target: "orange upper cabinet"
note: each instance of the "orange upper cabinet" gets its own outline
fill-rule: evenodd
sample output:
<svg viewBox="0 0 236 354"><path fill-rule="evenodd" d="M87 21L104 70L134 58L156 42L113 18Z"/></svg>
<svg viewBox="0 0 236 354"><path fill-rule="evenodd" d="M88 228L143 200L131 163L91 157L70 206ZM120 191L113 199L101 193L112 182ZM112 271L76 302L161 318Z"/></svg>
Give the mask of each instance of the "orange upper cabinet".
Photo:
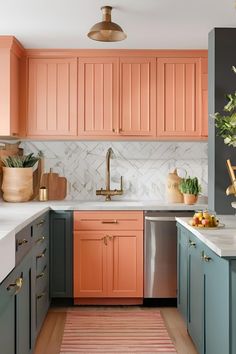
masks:
<svg viewBox="0 0 236 354"><path fill-rule="evenodd" d="M20 122L20 90L20 80L21 70L23 71L24 54L24 50L19 43L14 37L10 36L1 36L0 39L0 136L14 136L24 135L24 127L25 129L24 121Z"/></svg>
<svg viewBox="0 0 236 354"><path fill-rule="evenodd" d="M83 136L109 136L111 137L118 132L119 97L119 59L110 57L91 57L87 58L79 58L78 83L78 135Z"/></svg>
<svg viewBox="0 0 236 354"><path fill-rule="evenodd" d="M123 135L142 136L156 136L156 58L136 57L130 57L128 56L120 58L120 110L119 133Z"/></svg>
<svg viewBox="0 0 236 354"><path fill-rule="evenodd" d="M49 59L41 58L39 59L29 59L28 86L28 130L27 135L32 136L56 136L77 136L77 58Z"/></svg>
<svg viewBox="0 0 236 354"><path fill-rule="evenodd" d="M201 62L200 58L188 58L180 57L176 58L158 58L157 87L157 122L158 126L157 131L157 135L161 137L168 137L172 138L179 137L188 138L201 137L201 120L202 114L201 85Z"/></svg>

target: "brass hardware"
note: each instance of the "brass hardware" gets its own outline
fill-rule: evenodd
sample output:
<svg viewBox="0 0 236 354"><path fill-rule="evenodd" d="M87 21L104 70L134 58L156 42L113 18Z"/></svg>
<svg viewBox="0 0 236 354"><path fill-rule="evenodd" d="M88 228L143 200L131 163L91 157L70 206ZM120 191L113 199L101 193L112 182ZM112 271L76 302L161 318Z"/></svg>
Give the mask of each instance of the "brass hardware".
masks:
<svg viewBox="0 0 236 354"><path fill-rule="evenodd" d="M109 240L112 241L113 240L113 236L108 236Z"/></svg>
<svg viewBox="0 0 236 354"><path fill-rule="evenodd" d="M113 153L113 152L112 148L109 148L106 155L106 189L104 190L101 188L100 190L96 190L96 195L101 195L106 196L105 200L107 201L111 201L111 196L120 195L124 194L123 193L123 179L121 175L120 184L120 188L118 191L117 189L111 190L110 187L110 160Z"/></svg>
<svg viewBox="0 0 236 354"><path fill-rule="evenodd" d="M107 237L109 236L104 236L102 239L105 245L107 246Z"/></svg>
<svg viewBox="0 0 236 354"><path fill-rule="evenodd" d="M37 227L42 226L45 222L45 220L43 219L41 220L40 221L40 222L36 224Z"/></svg>
<svg viewBox="0 0 236 354"><path fill-rule="evenodd" d="M196 242L189 240L189 247L196 247Z"/></svg>
<svg viewBox="0 0 236 354"><path fill-rule="evenodd" d="M205 257L203 257L205 262L207 262L211 261L212 258L206 255L203 256Z"/></svg>
<svg viewBox="0 0 236 354"><path fill-rule="evenodd" d="M113 220L104 220L103 219L102 224L116 224L119 222L115 219Z"/></svg>
<svg viewBox="0 0 236 354"><path fill-rule="evenodd" d="M97 23L94 25L92 27L87 35L90 39L98 41L109 42L114 42L124 40L127 36L119 25L115 23L111 20L111 15L112 7L110 6L103 6L102 8L101 6L102 14L102 21Z"/></svg>
<svg viewBox="0 0 236 354"><path fill-rule="evenodd" d="M23 285L23 278L22 276L18 278L15 281L15 283L11 283L7 286L6 290L7 288L7 291L9 291L13 288L16 288L16 290L14 294L15 295L17 295L20 291Z"/></svg>
<svg viewBox="0 0 236 354"><path fill-rule="evenodd" d="M114 134L116 132L114 128L113 127L112 131Z"/></svg>
<svg viewBox="0 0 236 354"><path fill-rule="evenodd" d="M36 256L37 260L38 259L45 257L46 252L46 248L42 253Z"/></svg>
<svg viewBox="0 0 236 354"><path fill-rule="evenodd" d="M22 240L17 240L17 246L20 246L29 242L28 241L27 239L20 239Z"/></svg>
<svg viewBox="0 0 236 354"><path fill-rule="evenodd" d="M35 243L40 243L44 241L45 240L45 236L42 236L36 240Z"/></svg>
<svg viewBox="0 0 236 354"><path fill-rule="evenodd" d="M36 277L36 279L42 278L45 274L45 271L47 267L47 265L45 265L41 273L39 273Z"/></svg>
<svg viewBox="0 0 236 354"><path fill-rule="evenodd" d="M38 300L42 298L46 295L46 292L44 292L39 295L37 297Z"/></svg>
<svg viewBox="0 0 236 354"><path fill-rule="evenodd" d="M10 135L14 136L18 136L19 134L15 132L14 132Z"/></svg>

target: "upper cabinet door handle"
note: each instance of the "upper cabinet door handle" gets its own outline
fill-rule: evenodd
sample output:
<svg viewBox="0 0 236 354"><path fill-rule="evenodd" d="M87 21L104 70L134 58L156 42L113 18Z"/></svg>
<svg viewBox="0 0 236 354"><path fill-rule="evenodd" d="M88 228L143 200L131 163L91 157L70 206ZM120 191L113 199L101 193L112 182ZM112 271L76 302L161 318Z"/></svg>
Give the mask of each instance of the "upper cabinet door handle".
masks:
<svg viewBox="0 0 236 354"><path fill-rule="evenodd" d="M102 224L116 224L119 222L115 219L113 220L102 220Z"/></svg>

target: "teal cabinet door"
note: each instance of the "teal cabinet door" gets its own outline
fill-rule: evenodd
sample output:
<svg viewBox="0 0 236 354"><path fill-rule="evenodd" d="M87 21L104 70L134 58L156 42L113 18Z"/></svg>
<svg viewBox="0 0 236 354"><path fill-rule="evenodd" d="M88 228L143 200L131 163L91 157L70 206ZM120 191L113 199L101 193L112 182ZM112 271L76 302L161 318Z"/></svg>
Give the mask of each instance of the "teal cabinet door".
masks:
<svg viewBox="0 0 236 354"><path fill-rule="evenodd" d="M189 239L188 262L188 330L196 346L199 353L203 353L203 337L204 315L204 296L203 298L204 290L204 282L202 254L202 242L200 241L189 232Z"/></svg>
<svg viewBox="0 0 236 354"><path fill-rule="evenodd" d="M16 296L16 330L16 338L17 354L26 354L30 353L33 346L32 339L32 334L31 327L32 329L31 312L31 302L32 290L31 286L32 282L32 274L31 270L32 264L32 255L30 254L25 258L21 264L17 269L17 279L21 279L22 284L21 288Z"/></svg>
<svg viewBox="0 0 236 354"><path fill-rule="evenodd" d="M177 227L178 237L177 260L178 258L177 267L177 273L178 295L178 308L184 319L187 324L187 309L188 299L187 301L188 295L188 281L187 283L188 275L188 246L189 240L188 235L188 231L184 228L179 225Z"/></svg>
<svg viewBox="0 0 236 354"><path fill-rule="evenodd" d="M62 297L63 298L69 298L73 297L73 226L72 222L73 222L72 212L61 212L51 212L50 244L50 293L51 297L56 298Z"/></svg>
<svg viewBox="0 0 236 354"><path fill-rule="evenodd" d="M230 314L229 301L229 261L218 256L207 247L204 245L204 304L205 312L204 335L204 353L209 354L225 354L230 353L229 342L229 335L230 331L229 327L230 323L229 314Z"/></svg>
<svg viewBox="0 0 236 354"><path fill-rule="evenodd" d="M0 348L4 348L4 354L16 354L15 337L15 295L16 290L15 281L16 277L14 272L4 280L0 287Z"/></svg>

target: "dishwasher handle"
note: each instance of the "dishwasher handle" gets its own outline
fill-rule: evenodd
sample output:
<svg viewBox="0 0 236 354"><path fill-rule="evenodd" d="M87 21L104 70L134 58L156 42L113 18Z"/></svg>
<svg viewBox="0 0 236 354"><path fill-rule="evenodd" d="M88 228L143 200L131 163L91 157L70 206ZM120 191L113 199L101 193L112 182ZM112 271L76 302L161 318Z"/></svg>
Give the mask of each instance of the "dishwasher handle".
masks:
<svg viewBox="0 0 236 354"><path fill-rule="evenodd" d="M169 221L174 222L176 221L175 216L163 216L157 217L145 216L145 220L156 222L163 221Z"/></svg>

